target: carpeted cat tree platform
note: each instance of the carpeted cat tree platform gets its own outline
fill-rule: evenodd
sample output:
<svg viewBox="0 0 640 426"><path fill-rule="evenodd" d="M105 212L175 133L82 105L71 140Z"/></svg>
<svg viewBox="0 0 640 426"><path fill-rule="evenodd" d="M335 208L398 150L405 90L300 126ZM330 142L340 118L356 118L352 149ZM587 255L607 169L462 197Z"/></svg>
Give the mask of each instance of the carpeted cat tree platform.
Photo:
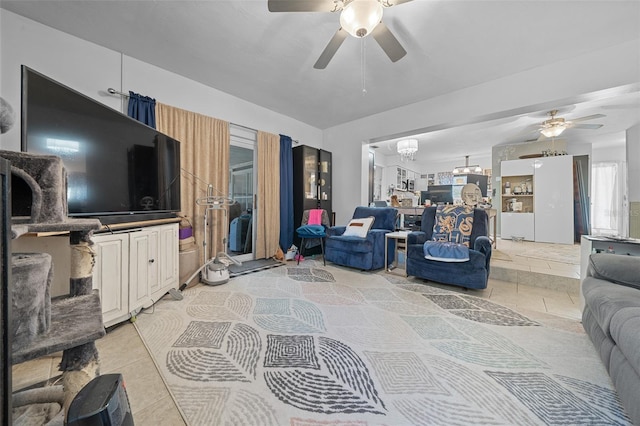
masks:
<svg viewBox="0 0 640 426"><path fill-rule="evenodd" d="M94 259L90 235L102 225L96 219L71 219L67 217L66 175L61 158L9 151L0 151L0 156L11 162L12 239L16 239L27 233L69 232L71 256L71 276L68 296L54 299L49 295L54 270L50 255L43 253L16 253L12 255L12 322L10 330L12 341L12 363L16 364L61 351L62 386L47 387L14 394L14 424L34 424L63 425L65 413L74 397L88 382L99 374L99 361L95 341L105 335L98 292L92 290L92 272Z"/></svg>

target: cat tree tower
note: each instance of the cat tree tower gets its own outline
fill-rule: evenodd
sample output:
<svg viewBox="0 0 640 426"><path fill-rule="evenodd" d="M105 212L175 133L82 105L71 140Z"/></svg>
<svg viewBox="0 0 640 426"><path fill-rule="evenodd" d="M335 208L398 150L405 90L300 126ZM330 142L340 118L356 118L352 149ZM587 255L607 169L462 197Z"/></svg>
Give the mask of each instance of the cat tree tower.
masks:
<svg viewBox="0 0 640 426"><path fill-rule="evenodd" d="M62 389L43 389L44 394L60 396L62 408L54 420L48 419L46 423L57 424L63 419L64 413L75 396L88 382L99 374L99 361L95 341L105 335L100 299L97 291L92 290L92 274L94 254L90 237L93 232L101 227L100 221L93 219L71 219L67 217L66 175L61 158L9 151L0 151L0 157L10 160L12 213L11 236L14 240L26 234L55 233L68 233L71 253L71 270L69 294L64 297L52 299L49 291L54 271L50 255L46 253L16 253L11 256L11 281L12 309L9 336L12 340L11 362L16 364L61 351ZM14 409L25 400L41 401L43 397L32 390L24 394L14 395Z"/></svg>

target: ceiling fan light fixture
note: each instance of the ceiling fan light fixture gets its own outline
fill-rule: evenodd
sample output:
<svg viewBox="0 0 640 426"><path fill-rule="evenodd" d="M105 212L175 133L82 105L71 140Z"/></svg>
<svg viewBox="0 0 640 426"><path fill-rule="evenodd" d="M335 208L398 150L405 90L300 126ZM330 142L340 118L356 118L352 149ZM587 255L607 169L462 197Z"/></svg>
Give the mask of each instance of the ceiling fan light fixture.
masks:
<svg viewBox="0 0 640 426"><path fill-rule="evenodd" d="M353 0L345 6L340 15L340 23L343 29L356 38L361 38L366 36L371 33L381 20L383 13L383 5L377 0Z"/></svg>
<svg viewBox="0 0 640 426"><path fill-rule="evenodd" d="M543 128L539 131L546 137L556 137L563 133L566 127L563 125L559 125L555 124L557 125L553 125L546 127Z"/></svg>
<svg viewBox="0 0 640 426"><path fill-rule="evenodd" d="M479 165L475 167L474 172L477 173L481 173L482 171L482 169Z"/></svg>
<svg viewBox="0 0 640 426"><path fill-rule="evenodd" d="M418 143L417 139L404 139L406 140L401 140L397 142L397 151L400 156L401 161L414 160L415 154L418 150Z"/></svg>

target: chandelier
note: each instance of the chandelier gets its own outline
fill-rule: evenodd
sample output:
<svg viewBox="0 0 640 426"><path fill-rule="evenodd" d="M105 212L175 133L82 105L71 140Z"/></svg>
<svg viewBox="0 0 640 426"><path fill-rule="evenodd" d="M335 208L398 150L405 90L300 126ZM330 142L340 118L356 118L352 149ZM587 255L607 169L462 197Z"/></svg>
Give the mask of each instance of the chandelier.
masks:
<svg viewBox="0 0 640 426"><path fill-rule="evenodd" d="M465 156L465 165L463 166L458 166L453 169L452 173L455 174L468 174L472 172L476 173L480 173L482 172L482 168L478 165L469 165L469 155Z"/></svg>
<svg viewBox="0 0 640 426"><path fill-rule="evenodd" d="M397 142L397 151L400 157L401 161L414 160L415 154L418 150L418 143L417 139L405 139Z"/></svg>

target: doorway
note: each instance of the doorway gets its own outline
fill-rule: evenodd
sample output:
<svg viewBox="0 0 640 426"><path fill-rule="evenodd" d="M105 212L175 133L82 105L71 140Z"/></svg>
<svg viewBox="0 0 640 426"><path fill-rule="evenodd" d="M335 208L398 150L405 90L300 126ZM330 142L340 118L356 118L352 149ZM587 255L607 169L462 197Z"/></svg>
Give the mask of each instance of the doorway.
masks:
<svg viewBox="0 0 640 426"><path fill-rule="evenodd" d="M254 260L255 234L254 206L255 196L255 190L257 186L255 169L256 157L257 131L235 125L230 125L229 176L229 194L234 203L229 207L228 222L229 230L228 234L227 249L228 254L240 261Z"/></svg>

